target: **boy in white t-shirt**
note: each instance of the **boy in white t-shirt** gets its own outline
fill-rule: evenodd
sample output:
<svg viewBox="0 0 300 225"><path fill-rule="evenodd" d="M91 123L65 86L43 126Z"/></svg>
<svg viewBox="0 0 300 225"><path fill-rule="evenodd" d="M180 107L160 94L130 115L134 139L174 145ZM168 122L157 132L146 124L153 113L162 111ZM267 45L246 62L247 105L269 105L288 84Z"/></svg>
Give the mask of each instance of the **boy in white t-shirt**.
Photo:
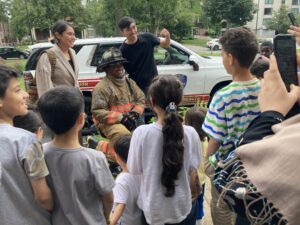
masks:
<svg viewBox="0 0 300 225"><path fill-rule="evenodd" d="M140 186L140 176L129 174L127 168L127 160L130 143L131 135L125 135L118 140L115 145L116 160L121 167L123 171L116 179L116 184L113 189L114 199L114 204L112 212L110 219L110 225L122 224L123 225L131 225L133 224L138 225L142 225L142 211L138 208L137 203L137 199L139 194Z"/></svg>

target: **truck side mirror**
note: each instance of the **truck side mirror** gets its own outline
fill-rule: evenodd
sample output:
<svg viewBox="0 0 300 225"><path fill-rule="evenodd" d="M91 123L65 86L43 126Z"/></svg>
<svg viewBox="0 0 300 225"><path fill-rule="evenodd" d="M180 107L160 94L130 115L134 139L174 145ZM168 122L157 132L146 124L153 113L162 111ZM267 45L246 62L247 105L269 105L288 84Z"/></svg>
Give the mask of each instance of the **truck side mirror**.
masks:
<svg viewBox="0 0 300 225"><path fill-rule="evenodd" d="M189 65L191 65L192 66L194 71L199 71L199 66L195 61L191 60L188 61Z"/></svg>

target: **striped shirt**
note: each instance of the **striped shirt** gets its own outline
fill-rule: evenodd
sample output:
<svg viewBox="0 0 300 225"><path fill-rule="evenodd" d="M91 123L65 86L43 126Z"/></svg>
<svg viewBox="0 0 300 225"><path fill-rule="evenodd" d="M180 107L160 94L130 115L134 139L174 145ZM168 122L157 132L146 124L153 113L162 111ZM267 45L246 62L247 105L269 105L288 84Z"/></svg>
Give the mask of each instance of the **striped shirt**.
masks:
<svg viewBox="0 0 300 225"><path fill-rule="evenodd" d="M227 156L228 152L234 149L241 136L249 125L252 120L257 117L260 113L258 102L258 94L260 90L260 81L256 79L254 80L239 82L233 82L228 85L217 92L213 98L208 111L202 128L209 136L222 144L218 150L219 157L223 159Z"/></svg>

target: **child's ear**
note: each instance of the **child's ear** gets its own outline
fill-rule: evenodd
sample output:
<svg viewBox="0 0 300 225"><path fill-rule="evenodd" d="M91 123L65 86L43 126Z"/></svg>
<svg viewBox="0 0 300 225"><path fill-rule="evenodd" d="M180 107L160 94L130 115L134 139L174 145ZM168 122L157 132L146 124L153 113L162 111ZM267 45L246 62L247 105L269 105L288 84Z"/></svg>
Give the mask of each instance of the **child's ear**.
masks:
<svg viewBox="0 0 300 225"><path fill-rule="evenodd" d="M84 126L85 120L85 116L86 116L84 112L80 113L77 119L77 124L81 126L83 126L81 128Z"/></svg>
<svg viewBox="0 0 300 225"><path fill-rule="evenodd" d="M155 102L150 96L149 99L150 106L153 110L155 103Z"/></svg>
<svg viewBox="0 0 300 225"><path fill-rule="evenodd" d="M0 107L3 107L3 101L4 100L0 99Z"/></svg>
<svg viewBox="0 0 300 225"><path fill-rule="evenodd" d="M230 65L233 65L235 61L235 59L231 53L228 53L228 60Z"/></svg>
<svg viewBox="0 0 300 225"><path fill-rule="evenodd" d="M35 133L40 141L41 139L42 141L42 139L44 136L44 132L42 128L43 127L39 127L37 131Z"/></svg>
<svg viewBox="0 0 300 225"><path fill-rule="evenodd" d="M122 161L117 153L115 153L115 158L117 163L121 166L122 162Z"/></svg>
<svg viewBox="0 0 300 225"><path fill-rule="evenodd" d="M115 158L118 164L119 164L120 159L117 153L113 154L115 155Z"/></svg>

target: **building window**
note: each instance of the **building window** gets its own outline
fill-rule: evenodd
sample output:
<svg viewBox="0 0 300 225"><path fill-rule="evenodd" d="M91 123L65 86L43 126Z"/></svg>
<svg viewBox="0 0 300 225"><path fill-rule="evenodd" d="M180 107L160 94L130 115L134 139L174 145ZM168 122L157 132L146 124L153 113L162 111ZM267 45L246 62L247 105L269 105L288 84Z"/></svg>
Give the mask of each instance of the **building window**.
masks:
<svg viewBox="0 0 300 225"><path fill-rule="evenodd" d="M263 21L263 25L266 26L268 25L271 20L271 18L264 18Z"/></svg>
<svg viewBox="0 0 300 225"><path fill-rule="evenodd" d="M296 15L299 14L299 8L293 8L292 7L291 12Z"/></svg>
<svg viewBox="0 0 300 225"><path fill-rule="evenodd" d="M273 0L265 0L265 4L273 4Z"/></svg>
<svg viewBox="0 0 300 225"><path fill-rule="evenodd" d="M299 0L292 0L292 5L298 5L299 4Z"/></svg>
<svg viewBox="0 0 300 225"><path fill-rule="evenodd" d="M264 11L264 15L272 15L272 8L265 8Z"/></svg>

